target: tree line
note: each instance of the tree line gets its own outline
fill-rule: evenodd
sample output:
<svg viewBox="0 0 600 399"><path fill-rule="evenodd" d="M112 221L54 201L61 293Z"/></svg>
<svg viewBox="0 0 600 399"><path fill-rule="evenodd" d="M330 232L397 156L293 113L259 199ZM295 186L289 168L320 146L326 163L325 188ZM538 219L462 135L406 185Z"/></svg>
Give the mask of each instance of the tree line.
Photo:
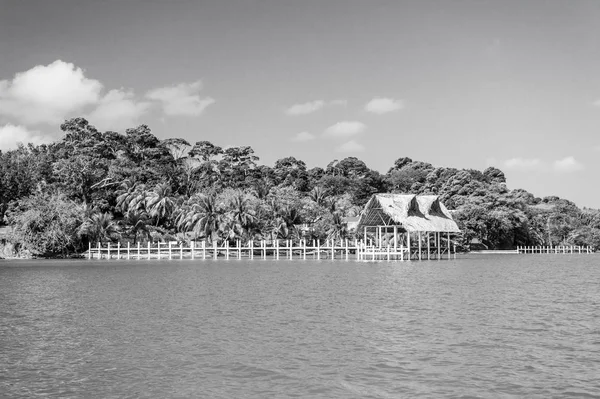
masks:
<svg viewBox="0 0 600 399"><path fill-rule="evenodd" d="M600 211L580 208L571 202L557 197L539 198L522 189L508 190L504 173L493 166L483 171L442 167L404 157L398 158L385 174L371 169L360 159L352 157L332 161L325 167L307 168L304 162L293 157L280 158L272 167L258 164L259 159L250 146L222 148L208 141L189 142L178 138L159 140L146 124L126 130L124 134L110 131L100 132L84 118L72 118L59 126L64 133L61 140L48 145L22 145L11 151L0 151L0 222L11 227L2 239L35 256L64 256L87 249L88 243L113 241L202 240L211 241L261 239L335 239L352 238L344 218L358 215L373 193L388 192L438 195L452 213L462 231L459 244L466 248L474 239L489 248L512 248L518 245L554 245L563 244L600 246Z"/></svg>

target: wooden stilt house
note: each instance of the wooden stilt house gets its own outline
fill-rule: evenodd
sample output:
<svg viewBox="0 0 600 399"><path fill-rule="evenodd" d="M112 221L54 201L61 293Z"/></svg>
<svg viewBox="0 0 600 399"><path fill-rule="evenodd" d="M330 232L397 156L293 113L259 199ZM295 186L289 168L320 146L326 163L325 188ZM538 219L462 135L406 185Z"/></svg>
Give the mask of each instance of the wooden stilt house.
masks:
<svg viewBox="0 0 600 399"><path fill-rule="evenodd" d="M369 259L370 255L374 259L388 258L406 260L440 259L446 255L449 259L454 249L450 237L461 232L448 210L440 201L438 196L432 195L386 194L375 194L367 203L359 218L357 226L357 235L363 235L365 246L363 250L363 258Z"/></svg>

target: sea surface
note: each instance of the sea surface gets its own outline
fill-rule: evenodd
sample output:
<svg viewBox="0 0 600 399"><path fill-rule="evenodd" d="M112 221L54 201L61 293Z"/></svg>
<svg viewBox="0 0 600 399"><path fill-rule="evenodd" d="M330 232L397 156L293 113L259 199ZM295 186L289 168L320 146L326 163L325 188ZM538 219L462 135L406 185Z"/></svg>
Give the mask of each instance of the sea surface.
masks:
<svg viewBox="0 0 600 399"><path fill-rule="evenodd" d="M446 398L600 398L600 255L469 255L454 261L366 262L335 260L173 260L169 261L81 260L0 261L0 398Z"/></svg>

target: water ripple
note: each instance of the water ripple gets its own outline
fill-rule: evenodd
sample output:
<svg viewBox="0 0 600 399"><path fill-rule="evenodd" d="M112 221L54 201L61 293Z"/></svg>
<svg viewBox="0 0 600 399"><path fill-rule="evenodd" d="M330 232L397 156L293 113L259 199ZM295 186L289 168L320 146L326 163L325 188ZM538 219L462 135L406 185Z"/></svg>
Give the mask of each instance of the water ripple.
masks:
<svg viewBox="0 0 600 399"><path fill-rule="evenodd" d="M474 257L442 262L264 261L33 261L0 263L0 398L47 398L181 398L186 397L239 398L388 398L411 397L497 398L600 397L600 327L599 263L597 256Z"/></svg>

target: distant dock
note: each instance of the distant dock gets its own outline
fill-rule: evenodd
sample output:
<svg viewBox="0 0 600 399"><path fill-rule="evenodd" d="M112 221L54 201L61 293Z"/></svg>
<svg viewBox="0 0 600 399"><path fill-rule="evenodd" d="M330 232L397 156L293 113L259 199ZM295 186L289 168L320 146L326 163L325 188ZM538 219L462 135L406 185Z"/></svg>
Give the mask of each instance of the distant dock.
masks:
<svg viewBox="0 0 600 399"><path fill-rule="evenodd" d="M521 253L517 250L476 250L468 252L471 254L493 254L512 255L510 254L517 255Z"/></svg>
<svg viewBox="0 0 600 399"><path fill-rule="evenodd" d="M594 253L593 249L589 246L518 246L516 252L523 254L590 254Z"/></svg>

